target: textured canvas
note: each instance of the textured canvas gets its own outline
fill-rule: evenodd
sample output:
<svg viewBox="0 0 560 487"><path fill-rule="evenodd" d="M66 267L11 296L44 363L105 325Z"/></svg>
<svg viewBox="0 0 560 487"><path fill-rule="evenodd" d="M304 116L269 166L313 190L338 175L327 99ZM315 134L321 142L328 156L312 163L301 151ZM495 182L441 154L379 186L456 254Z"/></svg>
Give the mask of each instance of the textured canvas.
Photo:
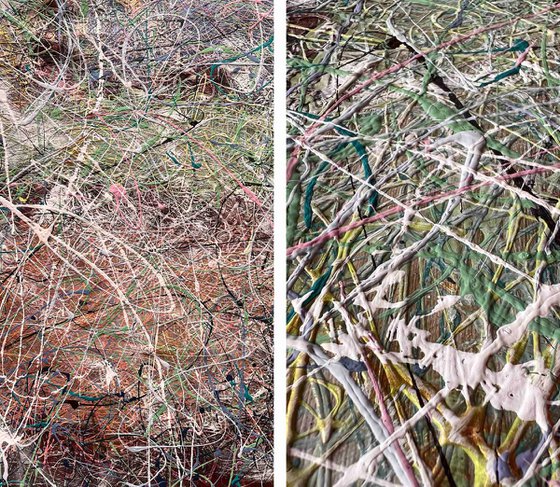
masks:
<svg viewBox="0 0 560 487"><path fill-rule="evenodd" d="M397 2L289 0L288 5L288 115L287 204L288 314L287 318L288 368L287 414L288 484L295 486L415 486L559 485L558 432L558 380L560 218L558 88L560 84L558 49L559 3L518 1L511 2L406 0Z"/></svg>
<svg viewBox="0 0 560 487"><path fill-rule="evenodd" d="M272 1L0 0L0 486L98 487L261 486L272 484L272 277L272 66Z"/></svg>

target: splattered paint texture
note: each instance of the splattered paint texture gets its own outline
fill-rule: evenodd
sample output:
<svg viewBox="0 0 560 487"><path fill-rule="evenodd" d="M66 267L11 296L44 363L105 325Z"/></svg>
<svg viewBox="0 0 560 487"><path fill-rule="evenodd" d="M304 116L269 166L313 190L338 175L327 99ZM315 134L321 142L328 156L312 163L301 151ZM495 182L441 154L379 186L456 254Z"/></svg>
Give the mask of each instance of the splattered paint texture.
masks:
<svg viewBox="0 0 560 487"><path fill-rule="evenodd" d="M482 486L499 485L557 485L560 480L557 340L560 328L560 223L558 88L560 84L558 37L560 4L548 2L431 1L357 2L288 1L288 160L287 164L288 354L288 483L295 486L416 485Z"/></svg>
<svg viewBox="0 0 560 487"><path fill-rule="evenodd" d="M144 486L264 486L272 483L272 144L272 2L254 1L30 0L0 0L0 485L73 487Z"/></svg>

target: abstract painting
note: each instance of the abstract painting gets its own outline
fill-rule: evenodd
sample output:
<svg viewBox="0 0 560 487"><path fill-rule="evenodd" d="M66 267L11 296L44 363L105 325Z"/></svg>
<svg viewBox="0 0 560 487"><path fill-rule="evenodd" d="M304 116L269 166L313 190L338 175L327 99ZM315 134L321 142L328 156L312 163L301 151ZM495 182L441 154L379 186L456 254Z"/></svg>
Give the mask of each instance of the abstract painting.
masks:
<svg viewBox="0 0 560 487"><path fill-rule="evenodd" d="M272 485L272 106L273 68L272 1L94 0L0 0L0 485L5 486L154 486L251 486Z"/></svg>
<svg viewBox="0 0 560 487"><path fill-rule="evenodd" d="M559 40L560 4L546 1L493 2L482 0L325 1L288 0L288 18L287 291L287 412L288 486L515 486L560 485L558 346L560 335L560 193Z"/></svg>

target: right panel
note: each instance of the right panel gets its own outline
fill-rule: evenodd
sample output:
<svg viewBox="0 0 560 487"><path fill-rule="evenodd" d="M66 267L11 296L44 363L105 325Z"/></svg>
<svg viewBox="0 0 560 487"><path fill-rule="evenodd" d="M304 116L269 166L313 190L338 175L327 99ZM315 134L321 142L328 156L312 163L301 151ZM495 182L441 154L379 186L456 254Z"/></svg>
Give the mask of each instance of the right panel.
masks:
<svg viewBox="0 0 560 487"><path fill-rule="evenodd" d="M408 0L396 2L288 0L288 110L287 201L288 291L287 324L288 395L287 400L288 484L295 486L419 486L560 485L557 432L559 421L557 340L559 336L560 271L559 192L560 145L558 28L560 5L543 1L517 2Z"/></svg>

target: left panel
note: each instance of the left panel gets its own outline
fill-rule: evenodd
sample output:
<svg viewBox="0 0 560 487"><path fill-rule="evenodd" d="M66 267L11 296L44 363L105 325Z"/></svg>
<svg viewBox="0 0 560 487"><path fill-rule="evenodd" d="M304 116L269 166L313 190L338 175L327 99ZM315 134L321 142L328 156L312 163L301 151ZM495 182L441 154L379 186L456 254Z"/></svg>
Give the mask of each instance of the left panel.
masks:
<svg viewBox="0 0 560 487"><path fill-rule="evenodd" d="M1 485L86 486L272 485L272 303L273 299L272 130L272 1L206 1L82 0L0 0L0 456Z"/></svg>

